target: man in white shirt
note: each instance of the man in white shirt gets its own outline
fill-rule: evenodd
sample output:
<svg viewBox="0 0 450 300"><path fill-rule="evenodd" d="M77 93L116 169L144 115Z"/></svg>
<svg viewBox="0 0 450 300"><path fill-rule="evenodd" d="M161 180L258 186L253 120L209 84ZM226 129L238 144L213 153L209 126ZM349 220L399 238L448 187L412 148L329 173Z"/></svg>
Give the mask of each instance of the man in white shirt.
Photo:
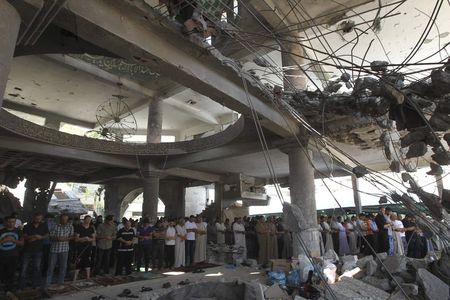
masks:
<svg viewBox="0 0 450 300"><path fill-rule="evenodd" d="M176 231L174 225L175 227L175 220L171 220L168 222L168 226L166 230L165 249L165 257L166 267L168 268L172 268L174 264L175 258L175 249Z"/></svg>
<svg viewBox="0 0 450 300"><path fill-rule="evenodd" d="M245 260L246 256L246 246L245 231L245 227L242 223L242 218L238 218L236 222L233 225L233 230L235 243L235 247L237 248L241 247L244 249L244 253L243 254Z"/></svg>
<svg viewBox="0 0 450 300"><path fill-rule="evenodd" d="M185 244L185 250L186 260L185 260L187 265L192 265L194 261L195 245L195 235L197 230L197 226L195 222L195 218L192 214L189 219L190 220L185 223L185 226L187 234Z"/></svg>

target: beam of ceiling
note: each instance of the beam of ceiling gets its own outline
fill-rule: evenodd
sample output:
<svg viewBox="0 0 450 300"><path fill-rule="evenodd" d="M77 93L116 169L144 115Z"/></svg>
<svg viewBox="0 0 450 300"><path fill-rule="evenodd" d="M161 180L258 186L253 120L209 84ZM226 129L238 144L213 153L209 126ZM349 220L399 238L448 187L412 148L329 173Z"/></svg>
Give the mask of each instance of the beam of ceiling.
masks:
<svg viewBox="0 0 450 300"><path fill-rule="evenodd" d="M179 167L192 165L196 163L212 161L220 159L224 159L232 157L239 156L262 151L262 148L260 142L248 142L246 143L240 143L229 145L224 145L224 146L195 153L170 158L165 162L164 167L167 168ZM274 143L272 142L268 145L271 149Z"/></svg>
<svg viewBox="0 0 450 300"><path fill-rule="evenodd" d="M77 21L77 33L83 38L105 48L117 45L112 51L121 56L138 61L150 67L156 72L196 91L238 112L248 115L254 110L265 120L264 126L270 130L282 136L290 136L299 132L298 124L294 118L277 110L269 100L262 100L259 90L249 85L248 89L244 88L242 79L238 77L237 71L222 65L223 61L205 53L205 49L182 37L181 33L172 31L168 28L161 26L160 19L156 20L156 17L144 1L110 2L95 0L84 2L70 0L67 6L72 12L86 21ZM61 26L70 27L69 30L74 30L73 25L59 17L58 21ZM95 25L96 30L88 30L88 27Z"/></svg>
<svg viewBox="0 0 450 300"><path fill-rule="evenodd" d="M44 118L48 118L60 121L66 123L82 127L91 129L95 127L95 123L88 122L72 118L59 114L47 111L28 105L23 104L6 99L4 99L3 103L3 107L9 109L29 114L39 116Z"/></svg>
<svg viewBox="0 0 450 300"><path fill-rule="evenodd" d="M222 177L221 175L208 172L193 170L182 168L170 168L172 169L163 170L165 174L179 177L183 177L198 180L210 182L222 182Z"/></svg>

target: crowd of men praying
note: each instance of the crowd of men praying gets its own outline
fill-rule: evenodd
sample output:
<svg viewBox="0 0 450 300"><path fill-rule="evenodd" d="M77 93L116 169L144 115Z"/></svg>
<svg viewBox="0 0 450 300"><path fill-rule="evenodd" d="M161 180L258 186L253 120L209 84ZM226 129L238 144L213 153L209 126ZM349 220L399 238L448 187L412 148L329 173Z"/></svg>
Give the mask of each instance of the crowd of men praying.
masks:
<svg viewBox="0 0 450 300"><path fill-rule="evenodd" d="M229 249L231 253L239 253L244 262L247 258L256 259L259 264L266 268L271 259L285 258L290 259L292 255L292 234L285 227L281 218L259 216L228 219L223 222L220 218L205 221L200 215L176 219L163 217L153 221L146 217L136 220L123 218L120 223L115 222L113 215L97 216L94 220L89 214L82 218L61 214L56 218L50 214L35 213L31 222L24 224L14 215L5 218L0 226L0 276L6 293L13 294L16 289L21 290L27 288L40 289L45 297L49 297L48 289L62 289L67 276L71 274L71 280L77 281L81 275L88 280L92 276L112 276L129 275L133 272L141 272L175 270L198 266L207 261L208 244L220 249ZM408 215L403 218L389 208L381 207L378 215L360 214L344 220L339 216L320 216L318 221L323 243L322 254L332 249L340 256L352 254L368 255L385 251L390 255L405 255L417 258L423 258L432 246L426 236L416 225L414 216Z"/></svg>
<svg viewBox="0 0 450 300"><path fill-rule="evenodd" d="M319 221L321 228L322 238L325 252L331 249L335 251L339 256L354 254L360 254L370 255L374 253L386 252L389 255L404 255L415 258L423 258L433 246L431 242L416 224L416 217L412 215L403 216L393 211L388 207L381 207L377 215L362 213L356 216L343 220L340 216L336 218L332 216L320 216Z"/></svg>

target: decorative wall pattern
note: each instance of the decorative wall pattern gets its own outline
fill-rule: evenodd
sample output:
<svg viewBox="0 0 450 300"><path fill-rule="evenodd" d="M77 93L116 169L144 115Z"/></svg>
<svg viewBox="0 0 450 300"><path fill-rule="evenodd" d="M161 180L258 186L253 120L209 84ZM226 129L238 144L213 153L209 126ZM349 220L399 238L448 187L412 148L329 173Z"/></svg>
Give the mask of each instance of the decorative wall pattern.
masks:
<svg viewBox="0 0 450 300"><path fill-rule="evenodd" d="M120 76L125 76L132 79L139 80L148 80L150 79L155 80L159 78L161 74L154 72L148 67L144 65L137 64L129 62L125 59L102 56L97 55L85 54L68 54L68 56L81 60L96 66L103 70L114 74Z"/></svg>
<svg viewBox="0 0 450 300"><path fill-rule="evenodd" d="M234 124L223 131L214 135L194 140L169 143L141 144L118 142L94 139L70 134L62 132L35 124L20 118L4 110L0 110L0 127L12 132L32 139L51 144L104 153L128 155L171 155L191 153L213 148L229 143L238 136L244 129L244 118L242 117Z"/></svg>

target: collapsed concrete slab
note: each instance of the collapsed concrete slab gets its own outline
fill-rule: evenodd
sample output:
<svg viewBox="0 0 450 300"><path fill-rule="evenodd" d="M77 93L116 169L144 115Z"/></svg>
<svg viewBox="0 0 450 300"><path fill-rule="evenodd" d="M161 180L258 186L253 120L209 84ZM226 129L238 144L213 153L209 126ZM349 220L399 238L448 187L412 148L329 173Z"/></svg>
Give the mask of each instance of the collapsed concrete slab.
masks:
<svg viewBox="0 0 450 300"><path fill-rule="evenodd" d="M425 269L419 269L417 272L417 281L424 290L425 295L426 299L431 300L438 300L449 299L449 292L450 294L449 286L434 275Z"/></svg>
<svg viewBox="0 0 450 300"><path fill-rule="evenodd" d="M349 278L345 277L335 284L329 286L335 295L339 300L353 300L357 299L378 300L385 300L390 298L390 294L384 291L362 281L353 278ZM326 291L325 294L325 299L334 299L330 292Z"/></svg>

